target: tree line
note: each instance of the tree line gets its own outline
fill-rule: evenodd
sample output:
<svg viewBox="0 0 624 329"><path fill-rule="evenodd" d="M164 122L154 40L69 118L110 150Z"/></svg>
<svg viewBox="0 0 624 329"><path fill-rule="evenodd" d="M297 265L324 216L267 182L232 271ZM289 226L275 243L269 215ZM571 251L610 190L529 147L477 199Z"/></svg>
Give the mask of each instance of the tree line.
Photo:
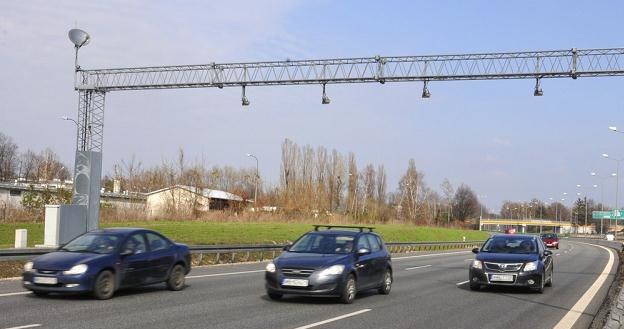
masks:
<svg viewBox="0 0 624 329"><path fill-rule="evenodd" d="M8 136L0 132L0 180L4 182L16 179L21 179L32 182L37 181L50 181L54 179L66 180L71 178L70 174L69 167L61 162L58 156L55 152L48 148L38 153L29 149L21 153L17 144Z"/></svg>
<svg viewBox="0 0 624 329"><path fill-rule="evenodd" d="M286 138L281 145L280 181L277 186L271 186L263 181L261 174L256 176L255 168L238 168L230 166L207 166L205 159L189 161L181 147L174 158L147 167L135 156L116 162L111 172L104 176L102 186L108 191L113 191L117 180L123 191L144 193L176 185L223 190L236 194L248 200L253 200L255 182L259 184L257 207L268 206L291 216L346 216L356 222L384 222L395 221L434 225L448 225L478 217L481 210L487 211L480 203L476 195L469 186L462 184L455 189L446 178L437 191L426 183L424 173L417 169L415 159L409 160L405 171L394 188L390 188L384 164L359 164L354 153L342 153L334 149L330 151L324 147L300 146ZM58 156L49 148L37 154L30 150L20 153L17 146L10 138L0 133L0 180L7 181L20 177L33 181L69 178L69 169L58 160Z"/></svg>

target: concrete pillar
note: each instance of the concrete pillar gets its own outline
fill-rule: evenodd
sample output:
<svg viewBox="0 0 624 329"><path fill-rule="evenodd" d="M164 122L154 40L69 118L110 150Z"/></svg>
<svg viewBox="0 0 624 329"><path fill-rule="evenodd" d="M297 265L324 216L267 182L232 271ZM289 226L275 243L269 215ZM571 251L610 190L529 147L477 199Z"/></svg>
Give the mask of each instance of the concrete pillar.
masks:
<svg viewBox="0 0 624 329"><path fill-rule="evenodd" d="M27 230L25 229L17 229L15 232L15 248L27 248Z"/></svg>

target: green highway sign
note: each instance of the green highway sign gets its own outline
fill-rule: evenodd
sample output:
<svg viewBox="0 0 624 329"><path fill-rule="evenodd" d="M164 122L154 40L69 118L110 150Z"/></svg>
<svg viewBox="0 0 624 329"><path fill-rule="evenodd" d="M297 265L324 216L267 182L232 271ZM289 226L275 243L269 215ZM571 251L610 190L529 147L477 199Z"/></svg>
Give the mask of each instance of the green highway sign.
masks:
<svg viewBox="0 0 624 329"><path fill-rule="evenodd" d="M592 214L592 218L595 219L612 219L623 220L624 218L624 209L619 209L621 210L605 211L593 211Z"/></svg>

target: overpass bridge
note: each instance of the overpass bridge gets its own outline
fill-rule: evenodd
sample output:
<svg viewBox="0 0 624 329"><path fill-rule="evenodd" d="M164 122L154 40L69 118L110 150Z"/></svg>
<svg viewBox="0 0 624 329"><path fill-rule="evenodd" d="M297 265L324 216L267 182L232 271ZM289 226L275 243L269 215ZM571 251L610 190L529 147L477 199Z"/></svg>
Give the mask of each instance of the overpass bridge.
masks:
<svg viewBox="0 0 624 329"><path fill-rule="evenodd" d="M540 233L544 232L565 233L572 233L573 226L570 222L564 221L558 221L542 219L482 219L479 225L479 229L485 231L504 231L511 228L516 229L516 232L521 233ZM582 227L578 227L579 231L584 229Z"/></svg>

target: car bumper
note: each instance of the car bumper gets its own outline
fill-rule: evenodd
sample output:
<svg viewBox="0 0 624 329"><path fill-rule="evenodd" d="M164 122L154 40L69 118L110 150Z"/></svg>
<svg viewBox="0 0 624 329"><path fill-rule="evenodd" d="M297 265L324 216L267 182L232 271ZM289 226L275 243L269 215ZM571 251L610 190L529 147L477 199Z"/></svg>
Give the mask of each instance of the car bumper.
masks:
<svg viewBox="0 0 624 329"><path fill-rule="evenodd" d="M540 288L542 284L542 275L540 271L517 272L505 272L505 273L485 271L481 269L470 268L469 279L471 284L475 284L493 286L513 286L535 288ZM505 281L492 281L492 275L501 275L499 274L509 275L513 275L513 281L509 282Z"/></svg>
<svg viewBox="0 0 624 329"><path fill-rule="evenodd" d="M559 244L558 242L553 242L551 243L545 243L546 247L551 248L557 248Z"/></svg>
<svg viewBox="0 0 624 329"><path fill-rule="evenodd" d="M94 278L88 274L67 276L62 274L56 275L44 275L31 272L25 272L22 276L22 286L26 289L33 291L50 292L78 293L83 292L87 292L92 290ZM57 284L43 284L35 283L36 277L53 278L57 280Z"/></svg>
<svg viewBox="0 0 624 329"><path fill-rule="evenodd" d="M299 278L302 279L308 280L308 286L302 287L283 286L282 284L283 280L290 277L285 277L278 273L267 273L265 275L265 287L268 293L277 294L286 294L306 296L331 297L340 296L343 290L345 280L343 275L322 277L319 277L314 274L306 278Z"/></svg>

